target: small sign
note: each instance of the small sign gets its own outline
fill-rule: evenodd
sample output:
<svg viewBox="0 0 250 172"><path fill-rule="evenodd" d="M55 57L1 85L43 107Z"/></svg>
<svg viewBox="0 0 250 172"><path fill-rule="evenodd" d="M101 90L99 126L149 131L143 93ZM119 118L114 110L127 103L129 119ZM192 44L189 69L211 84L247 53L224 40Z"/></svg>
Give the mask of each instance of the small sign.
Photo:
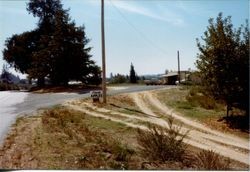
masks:
<svg viewBox="0 0 250 172"><path fill-rule="evenodd" d="M94 98L98 98L102 97L102 95L101 91L92 91L91 93L91 97Z"/></svg>

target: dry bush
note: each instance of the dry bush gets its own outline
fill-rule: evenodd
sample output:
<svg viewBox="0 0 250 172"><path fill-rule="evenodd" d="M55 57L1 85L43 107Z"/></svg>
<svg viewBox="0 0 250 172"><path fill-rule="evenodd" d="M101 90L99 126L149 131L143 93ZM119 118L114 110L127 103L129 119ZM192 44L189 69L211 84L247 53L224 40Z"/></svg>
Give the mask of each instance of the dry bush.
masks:
<svg viewBox="0 0 250 172"><path fill-rule="evenodd" d="M54 109L50 109L43 112L42 117L42 121L43 125L47 127L49 129L55 130L55 127L62 128L64 128L72 124L77 125L81 123L85 116L78 112L62 108L63 107L55 107Z"/></svg>
<svg viewBox="0 0 250 172"><path fill-rule="evenodd" d="M168 120L168 127L165 128L153 126L149 126L149 131L147 132L143 132L145 131L138 130L138 134L137 138L138 142L141 147L141 151L143 155L151 160L158 161L182 161L184 158L186 149L186 145L183 143L183 139L187 136L187 133L183 134L181 134L181 128L183 128L179 125L174 125L174 120L171 116Z"/></svg>
<svg viewBox="0 0 250 172"><path fill-rule="evenodd" d="M229 159L224 160L224 159L213 151L211 150L202 150L201 152L196 155L196 165L199 170L227 170L229 169L230 161Z"/></svg>

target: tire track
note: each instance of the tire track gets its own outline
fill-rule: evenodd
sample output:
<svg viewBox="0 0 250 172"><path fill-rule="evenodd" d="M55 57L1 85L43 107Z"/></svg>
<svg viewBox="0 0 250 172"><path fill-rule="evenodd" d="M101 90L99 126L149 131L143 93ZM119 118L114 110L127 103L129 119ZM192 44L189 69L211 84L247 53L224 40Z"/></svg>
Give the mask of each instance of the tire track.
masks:
<svg viewBox="0 0 250 172"><path fill-rule="evenodd" d="M249 147L249 143L246 141L237 137L236 137L229 135L224 134L217 131L212 130L209 128L201 124L188 119L176 114L173 110L170 109L164 105L155 97L149 92L143 92L144 96L140 96L145 98L149 101L150 104L157 108L163 113L168 116L172 116L176 119L182 122L187 126L188 126L193 128L197 130L191 130L189 133L190 141L189 139L189 144L204 149L211 149L218 153L222 155L239 161L249 165ZM143 104L148 107L147 102L142 99L136 98L138 99L134 100L137 106L143 111L143 106L140 105ZM132 98L137 97L135 96L140 97L139 96L138 94L134 94L133 93ZM243 149L246 152L248 152L248 153L244 153L239 149ZM138 100L141 101L138 106L138 103L137 105ZM196 142L203 143L201 144L196 144ZM149 107L146 108L149 109Z"/></svg>

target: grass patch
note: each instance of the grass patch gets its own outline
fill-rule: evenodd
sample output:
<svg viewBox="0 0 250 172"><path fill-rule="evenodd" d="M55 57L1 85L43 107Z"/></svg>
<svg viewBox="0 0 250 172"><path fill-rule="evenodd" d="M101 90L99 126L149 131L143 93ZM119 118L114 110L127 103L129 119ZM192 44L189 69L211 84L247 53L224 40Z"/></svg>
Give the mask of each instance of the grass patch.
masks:
<svg viewBox="0 0 250 172"><path fill-rule="evenodd" d="M214 100L208 97L204 98L205 97L201 92L200 88L196 87L182 86L184 87L175 88L166 90L162 90L156 91L157 96L160 100L160 101L181 114L194 120L197 120L213 128L220 130L224 132L232 133L245 138L249 138L247 127L242 129L238 129L236 125L234 125L229 122L224 122L225 112L224 105L219 102L214 104ZM206 108L201 105L206 104L206 102L208 107ZM243 121L239 124L245 124ZM193 98L189 99L190 95ZM243 126L248 126L247 124Z"/></svg>
<svg viewBox="0 0 250 172"><path fill-rule="evenodd" d="M167 90L162 90L157 92L157 95L160 100L168 106L180 112L184 115L191 118L202 121L206 120L208 118L216 118L221 117L224 115L224 111L221 107L216 109L206 109L202 107L198 104L199 100L191 101L187 98L190 94L194 94L193 91L189 92L189 90L186 85L185 88L175 88Z"/></svg>

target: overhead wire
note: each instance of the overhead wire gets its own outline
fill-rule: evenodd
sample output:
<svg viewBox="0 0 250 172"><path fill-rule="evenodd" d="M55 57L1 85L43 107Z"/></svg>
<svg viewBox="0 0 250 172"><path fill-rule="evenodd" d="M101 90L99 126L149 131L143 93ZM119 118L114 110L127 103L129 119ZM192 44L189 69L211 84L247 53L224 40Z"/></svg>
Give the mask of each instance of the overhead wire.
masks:
<svg viewBox="0 0 250 172"><path fill-rule="evenodd" d="M109 1L114 8L114 9L118 10L117 11L120 15L127 23L128 24L137 32L139 33L141 37L145 40L152 46L159 51L165 55L166 55L167 52L161 48L157 46L154 42L147 38L147 36L133 25L125 16L119 9L119 8L115 6L115 4L111 1L113 0L109 0Z"/></svg>
<svg viewBox="0 0 250 172"><path fill-rule="evenodd" d="M119 9L112 1L113 0L109 0L110 3L113 7L119 14L127 23L129 25L138 33L139 33L140 36L152 46L163 54L165 55L168 53L165 50L158 46L145 35L145 34L135 27L135 25L130 22L126 17ZM7 1L28 1L26 0L5 0ZM0 0L0 1L4 1L4 0Z"/></svg>

